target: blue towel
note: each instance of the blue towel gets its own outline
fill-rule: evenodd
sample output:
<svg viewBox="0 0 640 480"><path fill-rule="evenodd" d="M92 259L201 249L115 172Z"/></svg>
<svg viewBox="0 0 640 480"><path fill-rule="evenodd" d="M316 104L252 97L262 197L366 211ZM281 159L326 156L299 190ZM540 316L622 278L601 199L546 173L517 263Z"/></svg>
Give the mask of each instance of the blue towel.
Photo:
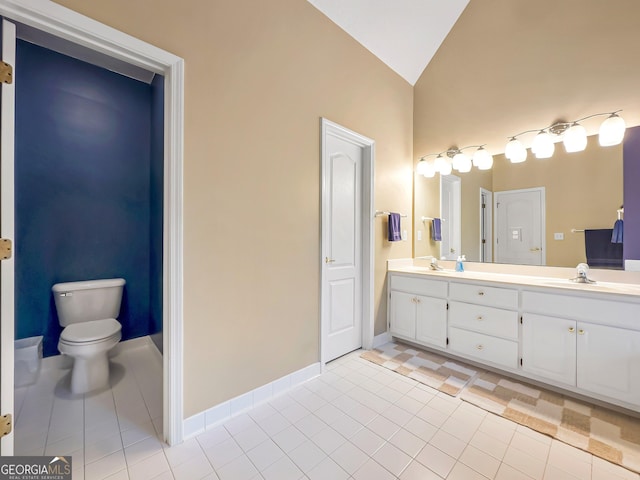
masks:
<svg viewBox="0 0 640 480"><path fill-rule="evenodd" d="M618 219L615 223L613 229L613 231L611 239L611 243L623 243L623 221L622 219Z"/></svg>
<svg viewBox="0 0 640 480"><path fill-rule="evenodd" d="M433 219L432 220L432 227L431 232L433 241L442 241L441 226L441 219L439 218L435 218Z"/></svg>
<svg viewBox="0 0 640 480"><path fill-rule="evenodd" d="M391 242L395 241L399 241L402 239L401 234L401 217L399 213L390 213L388 220L388 240Z"/></svg>
<svg viewBox="0 0 640 480"><path fill-rule="evenodd" d="M623 269L623 245L620 243L611 243L613 229L593 229L591 230L585 230L585 250L587 263L592 267Z"/></svg>

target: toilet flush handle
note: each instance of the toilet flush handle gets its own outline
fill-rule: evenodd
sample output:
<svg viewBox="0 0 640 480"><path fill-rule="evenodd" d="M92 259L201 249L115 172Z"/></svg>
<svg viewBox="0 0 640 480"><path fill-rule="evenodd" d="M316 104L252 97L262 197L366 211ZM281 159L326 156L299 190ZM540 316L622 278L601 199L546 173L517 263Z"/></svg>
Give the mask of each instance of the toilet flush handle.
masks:
<svg viewBox="0 0 640 480"><path fill-rule="evenodd" d="M59 295L62 297L73 296L73 293L71 292L64 292Z"/></svg>

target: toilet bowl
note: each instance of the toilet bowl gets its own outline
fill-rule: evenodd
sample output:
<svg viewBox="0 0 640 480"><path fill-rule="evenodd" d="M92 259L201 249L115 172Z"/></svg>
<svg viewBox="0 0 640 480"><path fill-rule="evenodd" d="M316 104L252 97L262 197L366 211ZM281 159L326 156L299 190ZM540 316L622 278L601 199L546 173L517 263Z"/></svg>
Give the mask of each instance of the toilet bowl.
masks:
<svg viewBox="0 0 640 480"><path fill-rule="evenodd" d="M64 328L59 338L58 349L61 353L74 359L71 375L71 391L76 394L87 393L107 387L109 383L109 364L108 353L120 341L122 325L115 319L119 313L123 289L125 284L124 279L98 280L61 283L53 286L52 290L60 323Z"/></svg>
<svg viewBox="0 0 640 480"><path fill-rule="evenodd" d="M61 353L69 356L74 359L71 378L71 392L76 393L85 393L106 387L109 382L109 367L108 352L121 340L121 325L116 319L105 319L69 325L62 332L58 345L58 349Z"/></svg>

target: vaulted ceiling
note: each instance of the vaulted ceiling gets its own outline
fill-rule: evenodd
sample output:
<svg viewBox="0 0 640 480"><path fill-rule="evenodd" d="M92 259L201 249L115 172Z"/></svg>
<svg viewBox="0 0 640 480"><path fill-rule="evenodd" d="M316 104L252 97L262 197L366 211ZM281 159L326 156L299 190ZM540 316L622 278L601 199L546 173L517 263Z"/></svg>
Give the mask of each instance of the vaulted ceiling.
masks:
<svg viewBox="0 0 640 480"><path fill-rule="evenodd" d="M469 0L348 0L341 1L328 0L307 0L413 86L414 85L469 2Z"/></svg>

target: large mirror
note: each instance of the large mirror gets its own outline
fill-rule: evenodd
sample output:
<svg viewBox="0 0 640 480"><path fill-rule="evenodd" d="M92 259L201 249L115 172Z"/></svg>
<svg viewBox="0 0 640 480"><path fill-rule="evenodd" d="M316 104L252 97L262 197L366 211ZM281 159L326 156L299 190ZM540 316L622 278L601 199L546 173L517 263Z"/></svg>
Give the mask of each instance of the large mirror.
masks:
<svg viewBox="0 0 640 480"><path fill-rule="evenodd" d="M428 178L415 174L414 235L414 253L416 257L427 256L453 259L463 253L469 261L477 261L574 267L579 263L586 261L584 229L613 229L623 202L623 146L599 147L596 136L590 136L585 151L568 154L564 152L562 144L558 144L552 159L534 159L529 151L529 161L513 165L502 155L495 155L493 169L485 171L474 169L467 173L453 172L451 176ZM450 184L452 180L459 183L460 208L449 210ZM440 242L433 239L432 218L442 218ZM522 226L539 223L539 240L521 237L536 233ZM525 252L512 246L526 244ZM507 231L500 231L500 225L511 228ZM499 232L503 242L495 243ZM459 214L459 230L454 227Z"/></svg>
<svg viewBox="0 0 640 480"><path fill-rule="evenodd" d="M571 121L589 115L620 110L627 124L627 136L640 122L640 34L633 18L640 16L640 2L633 0L580 0L542 0L535 2L514 2L510 0L471 0L414 88L414 165L423 155L445 151L452 147L487 144L486 149L494 155L493 169L484 171L474 168L468 173L453 172L453 180L458 182L460 218L441 224L442 235L452 235L458 220L460 243L433 240L431 219L451 216L449 205L456 203L449 198L442 200L442 180L438 174L433 178L414 176L414 256L456 257L463 253L468 260L573 267L586 260L584 230L613 228L624 200L623 185L623 145L600 147L598 143L598 127L606 117L598 117L582 122L589 134L588 145L583 152L566 153L562 143L557 143L552 158L538 160L529 152L525 163L512 164L502 155L509 137L530 129L543 128L557 121ZM499 222L498 215L515 214L522 202L542 202L538 212L523 209L541 225L542 239L517 256L499 251L496 246L496 228L507 225L501 232L505 243L521 241L526 233L514 222ZM535 132L520 137L525 146L530 147ZM628 216L640 205L625 205ZM472 156L474 149L464 151Z"/></svg>

